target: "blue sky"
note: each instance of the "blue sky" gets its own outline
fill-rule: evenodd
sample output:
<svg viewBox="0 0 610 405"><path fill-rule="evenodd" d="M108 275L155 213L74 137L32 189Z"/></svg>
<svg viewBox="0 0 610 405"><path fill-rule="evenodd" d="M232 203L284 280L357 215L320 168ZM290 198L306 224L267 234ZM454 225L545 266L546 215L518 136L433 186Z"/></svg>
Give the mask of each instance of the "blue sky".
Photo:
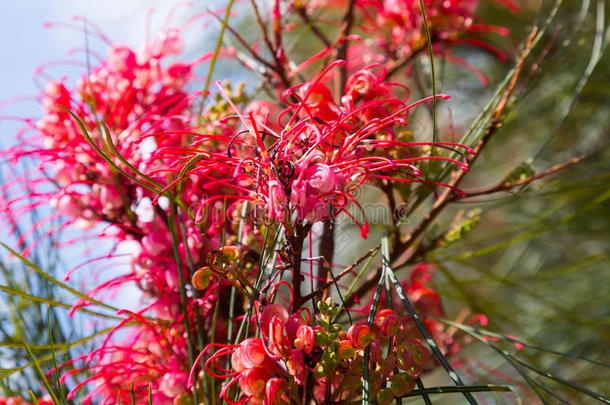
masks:
<svg viewBox="0 0 610 405"><path fill-rule="evenodd" d="M152 33L156 32L164 22L168 11L177 1L143 0L120 1L116 0L59 0L39 1L3 0L0 16L0 47L3 61L0 65L0 101L20 95L33 94L37 91L32 79L35 69L43 63L63 58L71 48L84 46L84 33L62 28L44 28L43 24L48 21L55 22L72 22L72 16L86 16L101 27L111 40L136 46L145 38L146 17L148 8L155 8L152 20ZM20 103L7 109L3 108L0 114L40 111L34 103ZM106 51L99 41L91 40L91 47L104 55ZM2 143L5 144L10 133L2 123ZM186 12L189 7L184 7L178 10ZM59 69L55 69L54 73L61 74ZM76 58L85 58L80 53Z"/></svg>
<svg viewBox="0 0 610 405"><path fill-rule="evenodd" d="M84 53L68 56L67 52L71 49L84 47L85 37L82 31L71 30L63 28L44 28L44 22L73 23L72 16L85 16L102 28L104 32L111 40L136 47L145 39L147 12L153 6L156 10L151 20L151 31L154 36L166 20L168 11L177 1L153 1L131 0L127 2L94 0L49 0L42 1L2 0L2 13L0 13L0 51L3 57L0 66L0 116L39 117L41 112L39 104L32 99L6 105L5 101L18 96L34 96L38 91L33 79L35 70L44 63L64 59L75 59L85 61ZM15 134L22 124L8 120L0 120L0 149L14 143ZM66 260L63 264L66 270L83 261L82 251L76 246L72 249L64 249L62 255ZM82 74L82 67L69 69L62 65L48 70L53 77L58 78L69 74L74 79ZM115 299L128 306L135 303L139 295L131 293L123 294ZM106 52L106 45L94 39L90 39L90 47L103 56ZM189 13L189 7L183 7L174 20L176 24L180 24L180 14ZM0 241L10 241L5 232L0 230ZM77 274L71 284L78 287L81 277ZM0 255L4 256L7 252L1 251Z"/></svg>

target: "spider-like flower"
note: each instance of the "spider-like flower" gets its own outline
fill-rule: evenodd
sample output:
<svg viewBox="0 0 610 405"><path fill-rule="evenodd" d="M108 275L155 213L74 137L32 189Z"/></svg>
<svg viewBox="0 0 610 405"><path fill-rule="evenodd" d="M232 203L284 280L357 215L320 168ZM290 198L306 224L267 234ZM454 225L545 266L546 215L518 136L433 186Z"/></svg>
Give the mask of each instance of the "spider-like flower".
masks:
<svg viewBox="0 0 610 405"><path fill-rule="evenodd" d="M441 94L408 104L408 90L403 98L393 96L397 89L406 92L402 86L384 81L386 71L380 66L372 66L356 73L348 79L343 99L339 102L333 101L331 91L324 83L335 67L343 65L344 60L333 63L313 80L285 90L283 102L289 106L275 116L260 119L262 113L241 114L234 105L245 129L227 140L228 146L226 155L204 153L197 170L193 172L206 178L211 171L224 173L226 180L221 180L233 193L200 201L198 211L221 197L237 200L250 200L267 214L268 219L281 222L290 227L302 222L315 223L343 212L355 219L346 209L350 203L360 206L354 195L355 191L365 183L386 180L405 183L417 182L438 185L423 178L416 164L429 160L443 160L467 170L465 155L461 161L438 155L434 156L420 152L414 153L414 148L430 147L432 142L405 142L397 134L406 123L406 117L414 107L435 97L447 99L446 95ZM470 152L469 148L454 143L436 142L436 148L461 149ZM365 219L359 223L362 236L366 236L368 227ZM199 154L200 150L194 149L187 152L193 156ZM275 126L268 124L275 118Z"/></svg>

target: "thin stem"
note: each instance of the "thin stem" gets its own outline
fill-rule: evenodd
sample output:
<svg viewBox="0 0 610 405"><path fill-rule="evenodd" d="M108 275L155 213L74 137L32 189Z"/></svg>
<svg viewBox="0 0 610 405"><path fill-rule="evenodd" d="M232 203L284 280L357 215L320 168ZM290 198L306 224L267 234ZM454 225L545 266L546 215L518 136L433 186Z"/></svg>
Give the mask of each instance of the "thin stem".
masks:
<svg viewBox="0 0 610 405"><path fill-rule="evenodd" d="M186 292L184 278L182 270L182 264L178 247L178 239L176 229L176 219L177 207L172 201L170 204L168 227L170 231L172 243L173 252L176 263L180 287L180 299L184 325L187 335L187 340L189 365L193 364L195 359L194 352L193 338L188 317ZM193 398L196 404L198 403L196 381L193 387ZM184 244L188 243L185 239Z"/></svg>

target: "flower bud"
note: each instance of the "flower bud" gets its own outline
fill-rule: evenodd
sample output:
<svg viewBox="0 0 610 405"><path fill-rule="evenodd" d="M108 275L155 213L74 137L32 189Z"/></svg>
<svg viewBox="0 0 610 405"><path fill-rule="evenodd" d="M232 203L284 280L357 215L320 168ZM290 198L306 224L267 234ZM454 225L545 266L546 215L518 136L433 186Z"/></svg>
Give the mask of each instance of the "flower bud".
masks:
<svg viewBox="0 0 610 405"><path fill-rule="evenodd" d="M241 361L241 359L240 348L238 347L233 353L231 357L231 363L232 367L235 371L240 372L244 371L246 368Z"/></svg>
<svg viewBox="0 0 610 405"><path fill-rule="evenodd" d="M370 348L370 360L373 362L380 362L382 358L382 354L381 345L380 341L378 339L374 339L371 341Z"/></svg>
<svg viewBox="0 0 610 405"><path fill-rule="evenodd" d="M199 290L205 290L209 285L211 278L215 273L213 272L211 268L206 266L206 267L201 268L194 273L192 279L192 283L195 288Z"/></svg>
<svg viewBox="0 0 610 405"><path fill-rule="evenodd" d="M305 170L304 177L308 183L310 191L316 194L324 195L329 193L335 189L336 181L336 177L332 168L325 164L316 163Z"/></svg>
<svg viewBox="0 0 610 405"><path fill-rule="evenodd" d="M301 325L305 325L307 323L303 317L300 312L291 314L285 324L285 331L289 341L293 341L297 338L296 334L298 330Z"/></svg>
<svg viewBox="0 0 610 405"><path fill-rule="evenodd" d="M295 349L290 351L290 352L286 361L286 366L288 371L290 375L294 376L297 383L300 384L305 380L305 372L306 370L304 362L304 357L303 352Z"/></svg>
<svg viewBox="0 0 610 405"><path fill-rule="evenodd" d="M353 346L352 345L349 340L341 340L338 345L337 349L337 353L339 358L339 360L345 360L352 359L355 355L356 353Z"/></svg>
<svg viewBox="0 0 610 405"><path fill-rule="evenodd" d="M265 405L279 405L287 402L282 397L287 388L285 383L282 379L278 378L272 378L267 381L265 388Z"/></svg>
<svg viewBox="0 0 610 405"><path fill-rule="evenodd" d="M413 361L417 364L423 367L429 362L431 355L430 349L422 343L419 339L415 338L411 338L402 342L400 346L404 346L407 350L411 352L413 357Z"/></svg>
<svg viewBox="0 0 610 405"><path fill-rule="evenodd" d="M240 251L238 247L236 246L224 246L222 249L222 254L225 260L229 263L233 263L238 259L240 255Z"/></svg>
<svg viewBox="0 0 610 405"><path fill-rule="evenodd" d="M269 330L270 323L273 318L276 317L284 324L288 319L289 315L288 310L284 306L277 304L269 304L264 307L260 319L263 334L267 334Z"/></svg>
<svg viewBox="0 0 610 405"><path fill-rule="evenodd" d="M355 348L363 349L367 347L371 342L374 337L374 333L369 326L362 324L354 324L349 328L347 333L347 337Z"/></svg>
<svg viewBox="0 0 610 405"><path fill-rule="evenodd" d="M392 393L389 388L384 388L380 390L379 390L376 396L376 401L378 405L389 405L394 401L394 397Z"/></svg>
<svg viewBox="0 0 610 405"><path fill-rule="evenodd" d="M390 389L392 393L395 397L401 397L410 392L414 389L415 385L415 380L410 377L405 373L395 374L395 375L391 377L390 382Z"/></svg>
<svg viewBox="0 0 610 405"><path fill-rule="evenodd" d="M399 326L399 320L397 316L392 309L384 309L379 311L375 318L375 325L379 330L382 337L387 337L395 335L397 333Z"/></svg>
<svg viewBox="0 0 610 405"><path fill-rule="evenodd" d="M413 363L409 368L405 370L405 373L414 380L420 377L423 372L423 368L419 365L415 363Z"/></svg>
<svg viewBox="0 0 610 405"><path fill-rule="evenodd" d="M389 377L393 372L396 367L397 361L395 356L389 353L385 360L381 365L381 367L380 371L383 376Z"/></svg>
<svg viewBox="0 0 610 405"><path fill-rule="evenodd" d="M411 352L399 346L396 355L396 359L397 367L401 369L402 370L406 371L414 364L413 357Z"/></svg>
<svg viewBox="0 0 610 405"><path fill-rule="evenodd" d="M288 343L283 333L284 327L284 323L276 316L274 316L269 325L268 332L268 337L271 344L271 351L277 355L281 355Z"/></svg>
<svg viewBox="0 0 610 405"><path fill-rule="evenodd" d="M296 338L294 341L294 345L296 349L304 351L308 354L312 351L314 344L314 332L313 328L307 325L300 325L298 329L297 328Z"/></svg>

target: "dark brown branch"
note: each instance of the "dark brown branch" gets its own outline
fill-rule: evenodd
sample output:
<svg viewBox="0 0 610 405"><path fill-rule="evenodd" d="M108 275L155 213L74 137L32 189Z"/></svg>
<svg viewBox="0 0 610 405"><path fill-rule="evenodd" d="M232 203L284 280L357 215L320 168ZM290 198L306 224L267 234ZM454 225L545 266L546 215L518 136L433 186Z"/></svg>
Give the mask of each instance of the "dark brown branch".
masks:
<svg viewBox="0 0 610 405"><path fill-rule="evenodd" d="M253 58L261 63L265 66L272 71L276 73L283 86L286 88L290 87L290 81L287 76L286 73L277 56L277 52L272 52L274 59L275 63L272 63L263 58L256 52L252 48L242 36L234 30L231 26L227 24L226 28L236 39L248 52ZM222 19L217 15L210 10L210 14L214 17L220 22L223 23Z"/></svg>
<svg viewBox="0 0 610 405"><path fill-rule="evenodd" d="M265 23L263 21L261 16L257 5L255 0L249 0L252 6L254 11L255 17L260 28L263 40L265 43L268 49L271 54L275 54L275 50L268 35Z"/></svg>
<svg viewBox="0 0 610 405"><path fill-rule="evenodd" d="M344 23L339 33L338 37L339 41L345 38L350 34L354 21L354 16L355 0L350 0L345 14L343 19ZM346 58L349 45L349 41L344 41L339 44L337 51L337 59L345 60ZM343 65L339 72L339 81L340 91L343 92L347 81L347 65Z"/></svg>
<svg viewBox="0 0 610 405"><path fill-rule="evenodd" d="M405 67L418 56L418 54L422 52L427 47L420 47L402 59L393 61L388 67L386 77L389 78Z"/></svg>
<svg viewBox="0 0 610 405"><path fill-rule="evenodd" d="M493 186L469 192L465 192L466 196L462 198L469 198L482 195L486 195L509 190L532 182L543 178L558 172L583 160L587 156L583 155L583 156L576 157L565 163L555 165L545 171L533 175L514 182L503 181Z"/></svg>
<svg viewBox="0 0 610 405"><path fill-rule="evenodd" d="M334 236L334 221L332 217L323 222L323 232L319 242L319 256L323 257L326 263L329 263L332 268L335 249ZM330 268L322 264L319 264L317 270L317 276L319 280L324 280L329 281L329 276Z"/></svg>
<svg viewBox="0 0 610 405"><path fill-rule="evenodd" d="M348 274L350 274L355 268L372 255L380 249L380 246L376 246L368 251L365 255L362 256L358 259L352 264L347 267L343 270L331 281L327 281L323 283L314 291L308 295L302 298L304 302L321 294L328 288L339 281L341 279Z"/></svg>
<svg viewBox="0 0 610 405"><path fill-rule="evenodd" d="M226 28L247 51L249 52L252 57L270 69L274 70L274 66L269 62L263 58L256 52L252 48L242 36L238 33L227 23ZM216 18L222 25L223 21L220 16L216 15L213 11L209 11L211 15Z"/></svg>
<svg viewBox="0 0 610 405"><path fill-rule="evenodd" d="M294 6L296 11L305 24L309 26L311 30L326 47L331 47L332 43L320 29L314 24L303 5Z"/></svg>
<svg viewBox="0 0 610 405"><path fill-rule="evenodd" d="M295 228L294 234L287 236L287 242L290 249L292 280L293 299L292 312L296 312L306 300L301 297L301 283L305 280L301 272L301 258L304 240L311 228L311 224L303 225L299 224Z"/></svg>

